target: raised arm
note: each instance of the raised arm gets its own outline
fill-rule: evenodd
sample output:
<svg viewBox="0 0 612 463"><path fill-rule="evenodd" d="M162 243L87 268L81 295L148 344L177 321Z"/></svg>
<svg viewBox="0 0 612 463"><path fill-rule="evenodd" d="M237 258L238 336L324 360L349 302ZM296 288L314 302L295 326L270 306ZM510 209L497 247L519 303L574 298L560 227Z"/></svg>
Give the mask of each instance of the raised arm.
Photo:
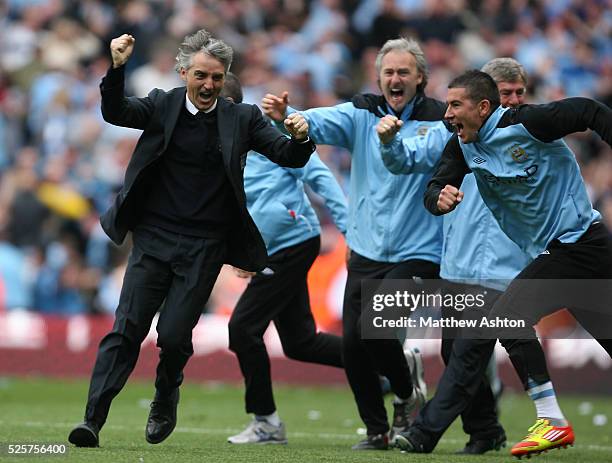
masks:
<svg viewBox="0 0 612 463"><path fill-rule="evenodd" d="M353 148L354 132L354 119L356 110L352 103L345 103L330 107L315 108L299 112L307 119L309 126L309 136L318 144L324 144L343 147L349 150ZM288 105L289 101L287 91L280 96L266 94L262 101L262 107L266 115L271 118L279 129L283 131L283 118L297 111Z"/></svg>
<svg viewBox="0 0 612 463"><path fill-rule="evenodd" d="M444 148L452 134L441 121L429 129L424 136L403 137L398 133L394 134L385 144L382 132L388 124L386 118L394 116L386 116L378 123L377 130L380 140L380 150L383 163L389 171L395 174L425 173L430 172L437 164Z"/></svg>
<svg viewBox="0 0 612 463"><path fill-rule="evenodd" d="M572 133L593 129L608 145L612 146L612 109L599 102L588 98L574 97L542 105L525 105L509 112L508 116L514 122L521 122L532 136L544 142L550 142L561 138Z"/></svg>
<svg viewBox="0 0 612 463"><path fill-rule="evenodd" d="M112 40L110 46L111 54L113 63L100 85L102 100L101 109L104 120L115 125L143 130L147 125L153 112L152 95L154 91L144 98L126 97L124 93L125 75L125 65L133 51L135 40L131 35L125 34Z"/></svg>
<svg viewBox="0 0 612 463"><path fill-rule="evenodd" d="M435 215L441 215L452 211L461 201L464 195L459 189L464 177L470 170L465 161L459 143L457 135L454 133L447 143L433 175L428 185L424 195L424 202L426 209Z"/></svg>
<svg viewBox="0 0 612 463"><path fill-rule="evenodd" d="M308 137L308 124L304 118L298 114L290 116L285 120L285 129L292 134L292 138L288 138L273 127L264 119L259 109L255 104L250 107L252 112L249 128L249 133L251 144L250 149L258 152L264 155L274 162L284 167L301 167L306 164L311 154L315 149L315 145Z"/></svg>

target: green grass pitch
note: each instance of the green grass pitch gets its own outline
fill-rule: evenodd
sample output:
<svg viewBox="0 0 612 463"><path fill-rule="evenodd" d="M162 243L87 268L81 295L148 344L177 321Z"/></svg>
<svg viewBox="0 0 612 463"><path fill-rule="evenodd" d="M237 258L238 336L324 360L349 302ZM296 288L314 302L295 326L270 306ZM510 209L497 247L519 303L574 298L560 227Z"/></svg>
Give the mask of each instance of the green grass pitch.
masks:
<svg viewBox="0 0 612 463"><path fill-rule="evenodd" d="M166 441L158 445L148 445L144 438L144 426L153 392L153 382L131 381L113 403L109 419L100 436L101 447L97 449L78 449L70 447L67 455L51 457L32 456L8 457L5 449L0 461L107 462L199 462L246 462L250 463L291 462L356 462L483 462L518 461L509 455L508 448L479 457L454 456L453 452L462 447L466 439L458 422L448 431L432 455L403 454L397 450L383 452L354 452L349 447L362 438L356 431L362 426L348 388L306 388L276 385L275 394L280 415L287 425L289 444L285 446L237 446L226 443L226 437L242 430L249 420L243 409L242 389L234 386L215 384L186 384L182 387L177 429ZM67 443L67 433L82 418L88 384L84 381L2 378L0 382L0 443ZM555 450L529 460L536 462L574 462L587 463L612 462L612 396L579 396L561 395L560 402L577 435L576 446L565 450ZM522 438L535 419L532 403L523 394L507 394L503 397L501 419L511 444Z"/></svg>

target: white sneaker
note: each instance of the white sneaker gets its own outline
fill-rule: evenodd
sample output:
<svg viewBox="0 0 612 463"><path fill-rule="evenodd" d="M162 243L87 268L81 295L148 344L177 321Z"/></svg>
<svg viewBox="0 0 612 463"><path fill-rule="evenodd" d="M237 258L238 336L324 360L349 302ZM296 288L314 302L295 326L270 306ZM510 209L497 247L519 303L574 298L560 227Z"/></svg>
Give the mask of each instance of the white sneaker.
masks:
<svg viewBox="0 0 612 463"><path fill-rule="evenodd" d="M396 437L399 433L408 431L413 422L415 417L419 410L426 402L427 387L424 378L424 371L422 357L420 351L415 348L407 348L404 352L410 371L414 390L413 397L409 400L402 402L393 402L394 409L392 426L390 436L391 443L395 445Z"/></svg>
<svg viewBox="0 0 612 463"><path fill-rule="evenodd" d="M238 434L228 438L228 442L234 444L287 444L287 440L285 427L282 421L277 427L265 421L258 421L256 418L252 421L245 430Z"/></svg>

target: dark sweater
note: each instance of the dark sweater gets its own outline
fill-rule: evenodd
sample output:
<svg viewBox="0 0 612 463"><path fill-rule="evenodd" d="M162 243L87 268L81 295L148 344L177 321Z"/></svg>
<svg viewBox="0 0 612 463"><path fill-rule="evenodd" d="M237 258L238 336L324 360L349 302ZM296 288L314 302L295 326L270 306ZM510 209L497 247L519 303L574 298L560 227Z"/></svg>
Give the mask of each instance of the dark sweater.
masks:
<svg viewBox="0 0 612 463"><path fill-rule="evenodd" d="M181 112L166 151L154 168L140 223L159 227L169 231L194 236L224 238L230 229L232 222L239 217L237 202L225 170L219 140L216 109L208 113L199 113L193 115L184 107Z"/></svg>

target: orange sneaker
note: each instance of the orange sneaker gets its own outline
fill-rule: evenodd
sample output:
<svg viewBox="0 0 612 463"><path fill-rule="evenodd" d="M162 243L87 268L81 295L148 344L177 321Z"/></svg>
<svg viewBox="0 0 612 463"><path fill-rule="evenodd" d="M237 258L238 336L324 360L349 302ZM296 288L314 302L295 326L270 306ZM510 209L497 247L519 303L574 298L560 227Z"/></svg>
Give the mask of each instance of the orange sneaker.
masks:
<svg viewBox="0 0 612 463"><path fill-rule="evenodd" d="M533 455L537 455L548 450L558 448L565 448L573 445L575 438L573 430L570 424L564 427L552 426L548 419L538 419L534 425L528 429L529 433L524 439L513 446L510 453L520 459L525 455L528 459Z"/></svg>

